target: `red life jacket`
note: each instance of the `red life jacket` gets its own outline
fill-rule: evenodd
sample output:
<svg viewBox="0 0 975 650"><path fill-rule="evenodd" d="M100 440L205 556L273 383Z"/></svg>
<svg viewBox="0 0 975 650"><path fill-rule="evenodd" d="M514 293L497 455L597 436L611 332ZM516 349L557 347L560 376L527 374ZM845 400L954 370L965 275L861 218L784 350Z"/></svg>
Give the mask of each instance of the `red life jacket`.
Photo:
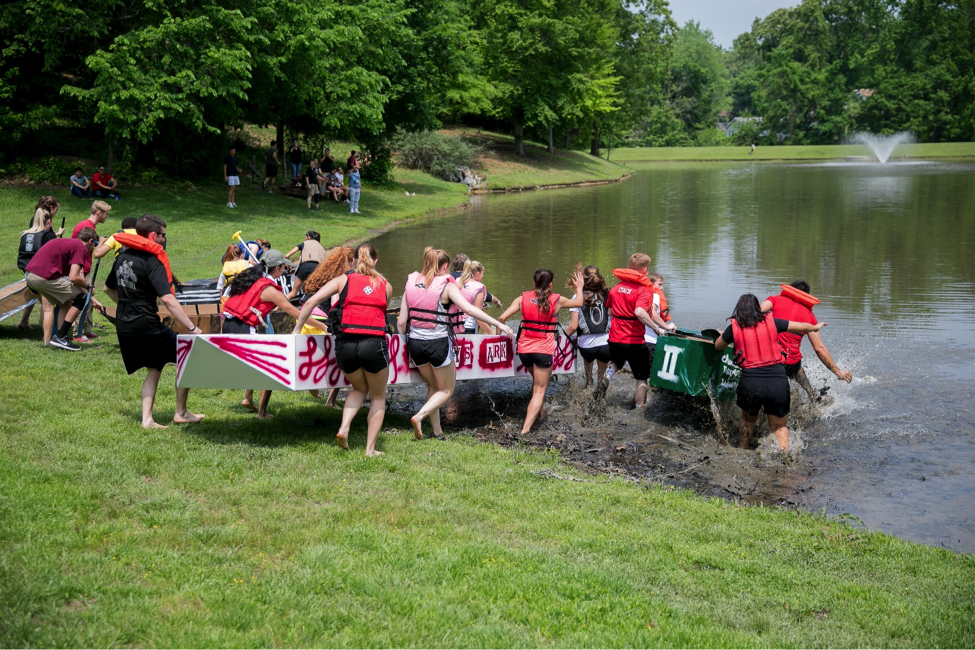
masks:
<svg viewBox="0 0 975 650"><path fill-rule="evenodd" d="M784 355L778 342L776 327L771 313L766 313L764 320L753 327L747 328L740 327L735 318L731 318L731 323L733 334L735 354L735 363L742 368L757 368L784 363Z"/></svg>
<svg viewBox="0 0 975 650"><path fill-rule="evenodd" d="M478 294L486 291L486 286L475 280L470 280L462 287L458 286L465 299L473 305ZM463 312L456 305L451 304L448 310L451 320L454 324L454 329L455 333L463 333L468 319L474 320Z"/></svg>
<svg viewBox="0 0 975 650"><path fill-rule="evenodd" d="M410 273L405 289L403 302L409 310L409 318L410 326L417 329L433 329L439 326L453 324L441 302L441 297L446 284L456 281L451 275L447 274L434 277L430 287L426 288L426 279L424 275L418 272Z"/></svg>
<svg viewBox="0 0 975 650"><path fill-rule="evenodd" d="M272 280L266 277L261 277L244 293L229 297L224 306L224 312L246 323L252 327L257 327L275 307L275 303L262 300L261 295L264 289L272 287L281 292L281 287Z"/></svg>
<svg viewBox="0 0 975 650"><path fill-rule="evenodd" d="M363 335L384 336L387 330L386 317L387 300L385 279L380 278L376 287L372 285L373 278L368 275L353 273L347 276L348 280L341 293L339 301L330 311L339 318L339 329L341 333Z"/></svg>
<svg viewBox="0 0 975 650"><path fill-rule="evenodd" d="M549 296L549 311L544 314L540 308L538 298L534 290L522 293L521 304L522 319L517 338L519 351L524 353L535 352L545 354L553 354L555 349L555 336L557 325L559 294L553 294Z"/></svg>
<svg viewBox="0 0 975 650"><path fill-rule="evenodd" d="M162 246L136 234L122 232L114 235L115 240L122 245L126 247L151 253L155 255L163 265L166 271L168 281L170 285L170 291L175 295L173 288L173 275L170 266L168 257Z"/></svg>
<svg viewBox="0 0 975 650"><path fill-rule="evenodd" d="M786 296L784 292L777 296L770 296L767 300L773 303L772 317L792 321L813 324L818 322L810 309L806 306ZM784 332L778 334L778 340L786 354L786 364L794 364L800 362L802 358L801 349L801 341L804 334Z"/></svg>

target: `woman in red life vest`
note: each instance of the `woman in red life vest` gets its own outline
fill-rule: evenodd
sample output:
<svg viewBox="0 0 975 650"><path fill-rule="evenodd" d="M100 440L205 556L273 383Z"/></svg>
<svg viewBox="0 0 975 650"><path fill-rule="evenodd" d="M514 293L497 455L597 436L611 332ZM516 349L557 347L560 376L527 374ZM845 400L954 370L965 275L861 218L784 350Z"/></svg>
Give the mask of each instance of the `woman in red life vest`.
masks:
<svg viewBox="0 0 975 650"><path fill-rule="evenodd" d="M386 334L385 312L391 295L391 286L375 268L379 256L371 243L358 246L354 272L349 274L341 274L328 282L304 303L292 334L299 334L315 308L335 295L340 297L333 309L338 309L339 328L334 334L337 365L352 386L344 405L341 424L336 437L338 446L348 450L348 438L351 425L368 392L371 402L367 418L367 432L366 457L383 455L375 447L385 414L385 399L390 357Z"/></svg>
<svg viewBox="0 0 975 650"><path fill-rule="evenodd" d="M553 293L551 289L554 275L549 269L538 269L533 276L534 290L526 292L514 300L507 310L499 317L503 323L515 313L522 312L522 320L518 335L517 350L521 362L531 374L533 379L532 394L521 433L528 433L537 417L546 417L543 408L545 393L552 374L552 364L556 345L555 334L560 309L582 307L584 300L584 284L582 272L576 271L572 277L575 293L572 300Z"/></svg>
<svg viewBox="0 0 975 650"><path fill-rule="evenodd" d="M809 294L810 287L804 280L797 280L788 285L782 285L782 292L776 296L771 296L761 303L762 310L766 312L771 311L774 318L817 324L817 320L812 311L812 307L820 301ZM807 393L811 401L819 402L823 401L823 395L818 395L811 385L802 365L801 341L803 335L785 332L778 335L779 342L786 354L786 373L789 379L796 381ZM809 340L823 365L840 379L848 383L852 382L852 373L836 365L818 333L809 333Z"/></svg>
<svg viewBox="0 0 975 650"><path fill-rule="evenodd" d="M222 334L248 335L256 333L256 329L276 307L293 317L297 318L299 314L298 310L288 302L279 285L275 282L291 264L279 250L272 249L265 253L260 263L238 274L231 283L229 297L223 307L223 319ZM272 390L261 391L258 409L258 418L264 420L273 417L266 412ZM253 411L253 391L247 391L241 405Z"/></svg>
<svg viewBox="0 0 975 650"><path fill-rule="evenodd" d="M731 323L714 344L718 352L733 344L735 351L735 363L743 368L737 389L737 403L742 412L738 446L743 449L749 448L760 409L764 408L771 429L777 438L780 450L787 450L789 445L789 433L787 425L791 397L784 364L785 356L778 342L778 334L782 332L805 333L818 332L826 323L814 325L772 318L772 313L762 313L757 297L749 293L741 296L730 319Z"/></svg>
<svg viewBox="0 0 975 650"><path fill-rule="evenodd" d="M510 337L514 336L512 330L470 303L449 273L450 257L445 251L428 247L423 252L423 270L409 275L401 304L397 327L401 334L408 334L408 346L410 359L428 385L427 403L411 418L416 440L422 439L421 421L429 415L435 437L442 434L439 410L452 396L456 379L456 371L453 354L453 323L447 305L453 305L462 312L496 327Z"/></svg>
<svg viewBox="0 0 975 650"><path fill-rule="evenodd" d="M597 376L603 376L610 360L609 343L609 333L611 317L606 303L609 291L604 278L596 266L590 265L583 270L583 306L570 309L571 315L570 325L566 330L566 335L571 336L578 331L578 347L584 362L586 382L586 389L592 386L592 371L593 361L597 364Z"/></svg>
<svg viewBox="0 0 975 650"><path fill-rule="evenodd" d="M483 305L487 295L487 289L482 282L484 274L484 267L479 261L467 259L464 263L463 269L460 276L457 280L457 284L466 300L479 309L483 309ZM493 328L486 323L477 320L472 316L464 314L457 305L451 304L449 310L454 326L454 332L458 334L477 334L479 329L482 334L494 334Z"/></svg>

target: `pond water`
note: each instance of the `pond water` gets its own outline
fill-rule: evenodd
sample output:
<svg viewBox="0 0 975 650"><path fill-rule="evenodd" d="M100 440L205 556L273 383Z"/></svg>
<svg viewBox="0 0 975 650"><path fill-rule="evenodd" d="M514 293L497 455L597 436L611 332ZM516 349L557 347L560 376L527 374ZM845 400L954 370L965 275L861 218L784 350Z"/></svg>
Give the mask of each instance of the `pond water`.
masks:
<svg viewBox="0 0 975 650"><path fill-rule="evenodd" d="M584 188L477 197L463 214L391 232L376 239L381 270L397 284L420 265L424 245L468 254L486 265L485 284L506 303L529 287L536 267L553 268L559 288L577 261L598 265L607 277L636 250L653 257L652 269L666 277L665 288L675 322L683 328L722 328L740 294L750 292L762 298L779 292L778 283L806 279L821 302L814 311L827 324L822 336L837 363L855 374L852 386L837 381L820 364L808 342L803 342L804 364L815 386L828 385L835 401L828 407L793 418L806 446L797 465L758 468L774 477L760 499L855 515L871 530L882 530L928 544L975 553L975 353L971 341L975 316L975 160L958 162L778 164L774 163L664 164L646 166L625 183ZM707 417L675 418L672 410L651 409L634 422L621 392L597 430L625 446L655 431L699 445L714 435ZM585 431L593 425L565 414L562 430ZM498 385L497 393L528 391L525 386ZM475 391L478 400L495 399L489 386ZM793 387L793 408L806 399ZM523 417L523 410L507 414L515 421Z"/></svg>

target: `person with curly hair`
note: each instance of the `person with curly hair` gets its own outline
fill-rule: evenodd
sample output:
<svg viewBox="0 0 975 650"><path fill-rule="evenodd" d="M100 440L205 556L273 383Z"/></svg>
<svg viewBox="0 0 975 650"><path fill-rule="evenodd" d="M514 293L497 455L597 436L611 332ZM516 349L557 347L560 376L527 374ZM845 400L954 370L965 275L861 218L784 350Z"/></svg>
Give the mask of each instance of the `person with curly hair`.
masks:
<svg viewBox="0 0 975 650"><path fill-rule="evenodd" d="M603 376L610 360L609 343L609 333L611 318L607 304L609 289L598 267L591 265L583 269L583 305L570 309L571 317L570 324L565 333L570 336L578 332L578 347L584 362L587 389L593 386L592 372L593 361L597 364L597 376Z"/></svg>

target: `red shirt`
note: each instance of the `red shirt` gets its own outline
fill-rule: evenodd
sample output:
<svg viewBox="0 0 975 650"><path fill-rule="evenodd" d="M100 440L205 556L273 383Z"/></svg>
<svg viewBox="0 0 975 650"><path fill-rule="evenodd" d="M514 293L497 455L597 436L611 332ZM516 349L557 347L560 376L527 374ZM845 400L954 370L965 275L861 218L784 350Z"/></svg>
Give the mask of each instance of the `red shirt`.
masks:
<svg viewBox="0 0 975 650"><path fill-rule="evenodd" d="M636 308L642 308L650 315L651 309L652 292L646 287L641 284L627 281L622 281L610 290L607 300L607 306L611 309L612 317L610 328L609 341L615 343L644 344L645 325L640 321L636 319L635 312Z"/></svg>
<svg viewBox="0 0 975 650"><path fill-rule="evenodd" d="M774 318L816 325L819 323L810 309L786 296L778 295L768 297L767 300L773 303L772 314ZM802 358L800 347L803 334L780 332L778 336L778 341L786 355L785 363L790 365L800 362Z"/></svg>
<svg viewBox="0 0 975 650"><path fill-rule="evenodd" d="M47 280L69 275L71 266L76 264L83 267L87 264L90 266L91 256L83 241L76 239L65 239L59 238L49 242L40 248L25 268L25 273L29 272Z"/></svg>
<svg viewBox="0 0 975 650"><path fill-rule="evenodd" d="M74 228L72 232L71 239L77 239L79 233L85 228L90 228L97 231L97 224L95 223L89 218L78 223Z"/></svg>
<svg viewBox="0 0 975 650"><path fill-rule="evenodd" d="M92 190L103 190L106 189L100 186L102 185L106 185L114 178L107 172L103 174L96 172L92 178Z"/></svg>

